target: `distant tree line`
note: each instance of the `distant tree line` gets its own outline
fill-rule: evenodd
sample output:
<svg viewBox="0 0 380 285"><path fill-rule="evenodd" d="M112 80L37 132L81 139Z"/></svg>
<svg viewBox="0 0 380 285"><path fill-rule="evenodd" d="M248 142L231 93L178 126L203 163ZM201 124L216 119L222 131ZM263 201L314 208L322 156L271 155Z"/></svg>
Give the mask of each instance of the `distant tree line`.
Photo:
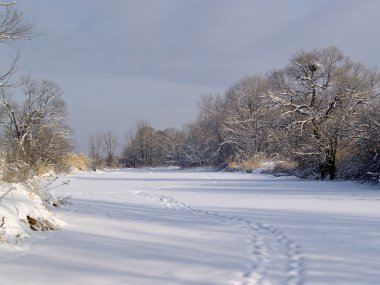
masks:
<svg viewBox="0 0 380 285"><path fill-rule="evenodd" d="M121 158L124 165L131 167L173 165L189 166L220 166L233 161L250 161L261 155L270 158L293 160L296 164L291 173L306 177L315 177L321 179L345 179L368 180L378 179L380 172L380 107L379 88L380 78L378 72L352 60L335 47L306 51L301 51L291 56L289 62L283 69L275 70L264 76L251 76L244 78L232 86L223 94L205 96L199 104L199 113L195 121L180 129L156 130L146 122L139 122L134 132L128 139Z"/></svg>

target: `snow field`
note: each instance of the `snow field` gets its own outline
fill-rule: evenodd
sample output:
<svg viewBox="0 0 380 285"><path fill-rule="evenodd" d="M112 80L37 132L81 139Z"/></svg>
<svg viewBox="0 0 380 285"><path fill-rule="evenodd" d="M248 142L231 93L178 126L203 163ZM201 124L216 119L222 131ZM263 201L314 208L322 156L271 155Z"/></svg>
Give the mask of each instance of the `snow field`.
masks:
<svg viewBox="0 0 380 285"><path fill-rule="evenodd" d="M216 284L245 285L261 284L265 285L344 284L377 284L380 277L380 193L376 187L352 183L307 181L291 177L276 177L253 174L201 172L158 169L146 169L99 173L81 173L61 179L71 179L69 187L56 189L56 196L71 194L73 204L60 209L56 215L68 224L62 231L33 233L32 238L13 248L0 248L0 272L2 284L51 284L53 279L55 284Z"/></svg>

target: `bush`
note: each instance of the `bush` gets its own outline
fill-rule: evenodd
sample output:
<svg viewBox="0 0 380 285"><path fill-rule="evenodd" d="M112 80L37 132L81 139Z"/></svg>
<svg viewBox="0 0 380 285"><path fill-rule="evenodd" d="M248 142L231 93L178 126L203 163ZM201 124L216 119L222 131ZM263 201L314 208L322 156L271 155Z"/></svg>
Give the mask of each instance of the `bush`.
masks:
<svg viewBox="0 0 380 285"><path fill-rule="evenodd" d="M256 170L261 170L266 173L273 174L294 174L299 165L296 161L284 159L281 159L277 156L271 157L269 158L262 154L258 154L253 158L246 161L238 162L229 162L226 168L226 171L243 171L249 173L251 173Z"/></svg>

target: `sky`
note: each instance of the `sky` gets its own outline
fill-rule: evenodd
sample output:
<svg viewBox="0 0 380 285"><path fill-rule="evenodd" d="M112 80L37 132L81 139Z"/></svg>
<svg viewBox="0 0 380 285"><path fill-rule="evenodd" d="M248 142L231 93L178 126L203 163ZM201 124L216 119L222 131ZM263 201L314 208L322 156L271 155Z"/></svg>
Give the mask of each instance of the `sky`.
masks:
<svg viewBox="0 0 380 285"><path fill-rule="evenodd" d="M179 128L195 119L198 111L198 102L203 95L221 93L246 76L266 73L285 66L291 55L302 49L306 50L334 46L338 47L354 60L376 68L380 66L380 40L378 36L380 24L380 0L322 0L316 1L294 0L63 0L17 0L17 6L23 13L26 20L34 23L34 28L38 36L21 44L21 65L33 78L53 80L62 87L69 112L68 123L72 127L77 151L87 152L89 137L93 134L111 131L118 135L120 144L124 143L126 133L134 128L137 121L145 120L158 129L173 127Z"/></svg>

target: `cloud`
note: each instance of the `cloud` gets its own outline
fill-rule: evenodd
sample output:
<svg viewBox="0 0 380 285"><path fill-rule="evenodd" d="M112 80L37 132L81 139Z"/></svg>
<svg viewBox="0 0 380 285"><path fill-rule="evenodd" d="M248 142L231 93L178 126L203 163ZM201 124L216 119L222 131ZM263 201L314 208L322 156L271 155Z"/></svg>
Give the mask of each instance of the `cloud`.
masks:
<svg viewBox="0 0 380 285"><path fill-rule="evenodd" d="M370 66L379 66L378 53L380 41L377 36L380 19L377 14L380 9L380 2L375 0L357 1L353 0L317 1L291 0L207 0L124 0L100 1L20 0L19 5L27 18L35 21L37 27L44 35L24 44L23 61L33 75L54 80L61 84L72 107L71 113L73 128L77 130L78 141L86 140L79 135L98 126L103 129L108 122L114 130L127 129L134 125L134 119L147 119L161 128L173 122L183 123L196 115L196 102L201 94L225 90L246 75L257 73L263 74L274 68L281 68L286 64L290 55L302 48L307 49L336 45L344 50L347 55ZM99 110L107 104L111 104L104 117L103 123L99 121Z"/></svg>

